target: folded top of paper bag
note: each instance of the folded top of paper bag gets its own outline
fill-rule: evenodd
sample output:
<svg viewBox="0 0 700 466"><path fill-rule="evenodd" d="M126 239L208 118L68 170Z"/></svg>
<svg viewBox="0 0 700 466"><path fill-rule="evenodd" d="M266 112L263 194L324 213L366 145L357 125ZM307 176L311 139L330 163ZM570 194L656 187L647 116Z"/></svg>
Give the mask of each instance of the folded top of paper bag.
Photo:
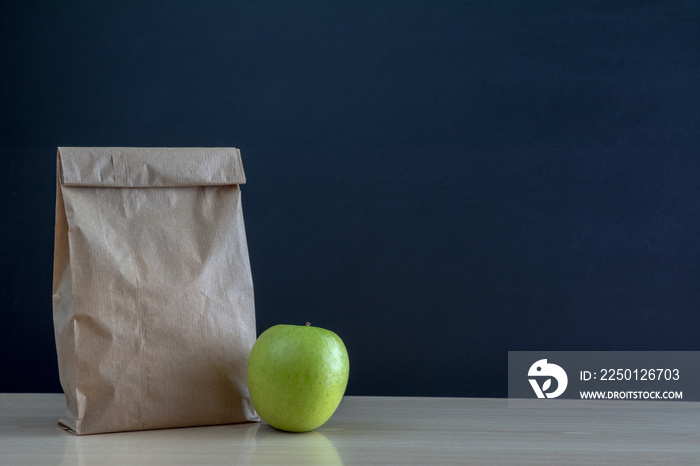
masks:
<svg viewBox="0 0 700 466"><path fill-rule="evenodd" d="M62 185L69 186L121 187L165 187L244 184L245 178L239 150L235 148L184 148L176 151L166 148L126 148L122 147L106 148L76 147L60 147L58 151L59 155L59 168Z"/></svg>

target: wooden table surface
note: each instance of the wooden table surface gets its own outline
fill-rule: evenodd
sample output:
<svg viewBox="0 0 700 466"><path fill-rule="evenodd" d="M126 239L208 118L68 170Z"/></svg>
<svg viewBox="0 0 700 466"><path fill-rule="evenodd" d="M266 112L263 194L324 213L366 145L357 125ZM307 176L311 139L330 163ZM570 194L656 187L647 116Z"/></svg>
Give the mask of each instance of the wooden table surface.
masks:
<svg viewBox="0 0 700 466"><path fill-rule="evenodd" d="M280 433L264 423L257 423L94 435L77 437L58 428L56 424L65 407L62 394L0 394L0 465L170 465L223 464L302 465L405 464L526 465L608 464L623 465L700 465L700 403L604 402L577 407L554 403L538 408L524 407L504 399L375 397L345 397L335 415L318 430L302 434Z"/></svg>

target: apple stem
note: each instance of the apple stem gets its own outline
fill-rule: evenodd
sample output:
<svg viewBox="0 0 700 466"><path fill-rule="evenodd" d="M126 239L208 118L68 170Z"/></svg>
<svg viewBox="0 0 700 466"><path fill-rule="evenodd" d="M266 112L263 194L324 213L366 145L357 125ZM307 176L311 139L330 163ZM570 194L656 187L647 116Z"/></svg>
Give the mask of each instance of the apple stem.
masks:
<svg viewBox="0 0 700 466"><path fill-rule="evenodd" d="M306 322L306 326L310 326L312 325L308 322Z"/></svg>

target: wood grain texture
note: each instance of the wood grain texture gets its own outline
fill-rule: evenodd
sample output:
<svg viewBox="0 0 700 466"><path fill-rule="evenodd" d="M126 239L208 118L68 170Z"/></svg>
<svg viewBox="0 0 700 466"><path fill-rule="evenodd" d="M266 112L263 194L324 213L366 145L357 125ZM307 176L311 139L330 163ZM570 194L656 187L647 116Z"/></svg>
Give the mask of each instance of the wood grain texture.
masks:
<svg viewBox="0 0 700 466"><path fill-rule="evenodd" d="M277 431L264 423L258 423L94 435L76 437L59 429L55 423L65 407L61 394L0 394L0 465L84 465L273 464L325 465L342 464L408 464L529 465L610 464L621 465L700 464L700 403L685 402L672 405L642 402L589 404L584 407L557 404L542 408L526 408L502 399L373 397L346 397L331 420L318 430L303 434L293 434Z"/></svg>

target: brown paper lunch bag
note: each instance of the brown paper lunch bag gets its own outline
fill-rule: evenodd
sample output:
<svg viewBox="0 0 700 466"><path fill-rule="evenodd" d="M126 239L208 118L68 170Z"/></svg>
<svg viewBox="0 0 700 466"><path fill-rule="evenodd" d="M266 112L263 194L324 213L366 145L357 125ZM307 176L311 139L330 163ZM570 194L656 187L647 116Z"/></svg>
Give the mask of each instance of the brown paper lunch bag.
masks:
<svg viewBox="0 0 700 466"><path fill-rule="evenodd" d="M67 410L58 423L76 434L84 434L234 423L259 420L250 401L246 377L247 358L256 336L253 288L242 213L240 184L246 182L238 148L90 148L60 147L57 159L57 192L53 292L53 314L60 380L65 393Z"/></svg>

